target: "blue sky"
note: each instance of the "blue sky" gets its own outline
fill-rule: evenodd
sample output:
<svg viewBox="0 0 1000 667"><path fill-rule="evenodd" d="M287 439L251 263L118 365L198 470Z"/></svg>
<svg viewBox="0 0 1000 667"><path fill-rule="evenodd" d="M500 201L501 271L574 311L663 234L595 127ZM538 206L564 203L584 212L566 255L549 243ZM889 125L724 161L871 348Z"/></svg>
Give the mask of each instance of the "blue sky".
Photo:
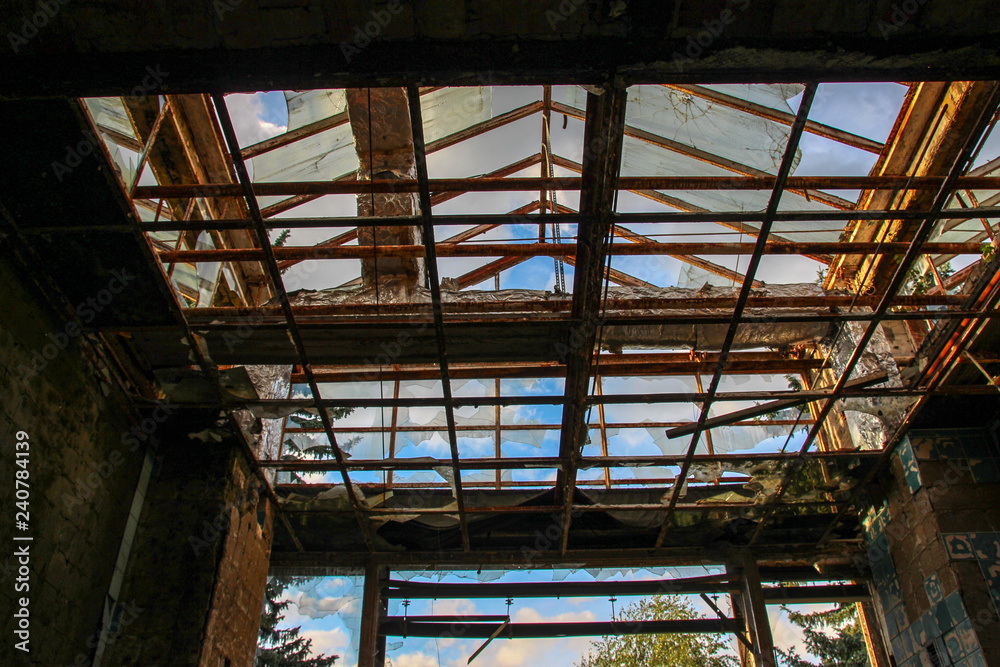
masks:
<svg viewBox="0 0 1000 667"><path fill-rule="evenodd" d="M286 621L290 626L301 625L303 634L313 639L315 651L342 656L338 664L356 666L356 640L361 602L361 579L341 576L308 583L306 591L290 590L289 598L303 602L303 610L291 605ZM480 667L511 667L515 665L544 664L550 667L571 667L586 653L592 642L591 638L513 639L498 638L472 663ZM455 667L466 665L468 658L484 643L482 639L440 639L392 637L387 639L387 653L394 667ZM525 623L606 621L612 619L612 604L608 598L531 599L514 599L509 611L512 621ZM508 613L505 600L459 599L455 600L413 600L405 611L409 615L504 615ZM553 580L594 581L594 576L587 571L530 572L482 573L488 577L500 575L496 582L549 581ZM791 624L780 607L772 606L768 608L776 644L785 650L802 645L801 632ZM603 573L600 580L652 579L720 573L699 568L683 568L675 572L626 571L607 576ZM455 583L471 583L477 581L475 572L466 572L462 576L446 575L440 581ZM688 598L702 616L712 616L710 609L695 595ZM616 614L637 598L620 596L614 604ZM401 601L392 601L389 614L402 617L404 609ZM723 595L716 602L725 613L730 613L728 597ZM795 610L810 611L829 608L821 605L797 605ZM412 578L415 573L393 574L393 579ZM332 609L339 609L339 614L323 615ZM730 651L735 651L735 640L729 640ZM425 575L416 579L430 580Z"/></svg>
<svg viewBox="0 0 1000 667"><path fill-rule="evenodd" d="M360 585L349 577L335 577L292 595L309 610L308 615L292 606L285 623L302 626L304 634L312 638L316 650L343 654L342 665L356 664L351 646L360 606ZM810 118L881 142L887 137L907 89L900 84L821 84ZM430 177L470 176L487 172L538 151L540 122L536 116L429 156ZM581 639L497 640L473 663L485 667L532 664L560 667L572 665L586 650L591 640ZM245 146L283 132L288 117L281 93L227 97L241 143ZM797 175L865 175L875 161L874 155L806 133ZM433 640L389 638L391 660L394 667L462 666L482 640ZM609 620L612 607L607 599L516 600L510 609L513 619L520 622ZM285 275L288 289L337 286L357 273L358 262L303 263ZM504 213L537 197L537 193L495 193L458 197L434 209L436 213ZM616 259L613 266L657 285L675 285L681 263L669 257L628 257ZM551 289L554 281L553 260L537 257L503 273L501 288ZM772 257L763 262L758 277L769 282L813 282L818 265L809 259ZM456 600L448 601L414 601L408 614L507 613L503 601ZM562 115L552 114L553 152L580 162L583 123L569 118L564 129ZM355 202L352 196L327 197L289 212L289 216L318 215L355 215ZM498 114L540 97L540 88L515 87L494 91L492 112ZM801 636L777 606L769 609L777 645L786 649L801 642ZM619 435L613 445L630 454L657 454L661 452L644 433ZM698 233L705 240L739 241L731 232L710 226L674 229L663 226L652 231L661 235ZM485 262L481 259L445 258L440 263L442 276L457 276ZM530 239L538 230L516 225L484 235L481 239ZM663 206L630 194L619 199L619 211L662 210ZM329 231L295 230L288 245L307 245L328 238ZM558 423L560 412L557 407L533 406L531 416L544 423ZM622 406L613 420L642 419L651 406ZM552 578L552 573L510 572L503 581L525 581ZM559 381L542 380L534 391L559 394ZM516 445L504 449L507 455L537 455L541 452ZM761 443L761 450L775 451L785 444L785 437ZM577 193L559 193L560 203L576 208ZM658 573L640 572L615 575L621 579L658 577ZM711 258L738 270L741 258ZM545 453L557 445L556 433L547 436L542 448ZM588 579L586 572L558 573L572 579ZM520 479L540 479L538 471L518 473ZM564 102L565 92L557 87L552 98ZM572 285L572 267L566 266L567 284ZM794 112L800 99L796 97L788 101ZM576 231L569 225L562 232L571 237ZM708 616L708 609L698 600L695 605ZM462 445L473 450L477 443L466 440ZM537 166L521 175L539 175ZM842 197L855 198L857 193L838 192ZM801 432L792 441L791 448L801 441ZM993 141L984 154L995 154ZM479 289L493 289L492 279ZM403 613L395 604L390 613ZM742 406L719 406L725 411ZM556 176L572 173L556 169ZM621 598L618 609L629 600ZM444 581L462 581L452 576Z"/></svg>

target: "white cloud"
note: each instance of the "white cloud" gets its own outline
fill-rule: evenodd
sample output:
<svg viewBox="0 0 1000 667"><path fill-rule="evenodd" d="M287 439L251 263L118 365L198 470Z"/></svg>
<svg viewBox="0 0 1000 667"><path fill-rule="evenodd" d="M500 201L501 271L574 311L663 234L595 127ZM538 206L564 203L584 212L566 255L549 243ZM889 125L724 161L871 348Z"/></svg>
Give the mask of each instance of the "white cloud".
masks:
<svg viewBox="0 0 1000 667"><path fill-rule="evenodd" d="M299 635L312 639L312 645L311 647L313 655L325 654L328 655L334 654L344 657L349 650L350 640L347 633L340 627L329 630L307 629L303 628Z"/></svg>
<svg viewBox="0 0 1000 667"><path fill-rule="evenodd" d="M552 616L545 616L532 607L525 607L516 611L512 618L513 622L524 623L554 623L577 622L590 622L596 619L594 612L590 610L569 612Z"/></svg>
<svg viewBox="0 0 1000 667"><path fill-rule="evenodd" d="M438 667L439 664L434 657L422 652L415 652L392 657L392 663L394 667Z"/></svg>
<svg viewBox="0 0 1000 667"><path fill-rule="evenodd" d="M298 615L317 619L333 614L341 614L344 618L360 611L360 601L357 597L347 596L316 598L309 596L305 591L298 594L288 596L292 601Z"/></svg>
<svg viewBox="0 0 1000 667"><path fill-rule="evenodd" d="M229 111L237 137L242 147L250 145L278 135L286 131L286 127L274 124L263 119L265 111L262 99L258 94L235 94L226 96L226 105Z"/></svg>
<svg viewBox="0 0 1000 667"><path fill-rule="evenodd" d="M566 659L573 659L586 653L591 641L589 638L558 638L556 639L540 639L496 640L476 659L477 667L511 667L535 664L557 665L562 664L573 664Z"/></svg>

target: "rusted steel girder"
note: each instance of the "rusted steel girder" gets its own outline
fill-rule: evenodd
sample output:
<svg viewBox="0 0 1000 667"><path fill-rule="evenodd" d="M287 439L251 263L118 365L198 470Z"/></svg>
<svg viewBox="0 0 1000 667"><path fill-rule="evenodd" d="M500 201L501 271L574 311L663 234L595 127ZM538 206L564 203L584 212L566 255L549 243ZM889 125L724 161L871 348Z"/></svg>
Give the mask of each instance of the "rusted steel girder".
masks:
<svg viewBox="0 0 1000 667"><path fill-rule="evenodd" d="M258 196L311 195L418 192L418 183L412 179L381 179L371 181L346 179L335 181L254 183ZM776 182L775 177L661 176L636 176L619 178L619 188L623 190L656 190L675 191L698 190L772 190ZM429 185L433 193L536 191L540 189L575 191L582 189L582 179L575 177L517 177L483 178L430 178ZM800 190L809 189L938 190L944 182L944 178L937 176L798 176L788 178L789 188ZM234 197L239 191L239 185L214 183L204 184L143 186L136 188L135 197L142 198ZM955 189L1000 190L1000 176L961 177L954 185Z"/></svg>
<svg viewBox="0 0 1000 667"><path fill-rule="evenodd" d="M363 259L363 263L377 260L388 264L402 259L423 258L427 253L424 245L384 245L362 246L331 245L302 247L281 247L273 250L279 260ZM435 246L439 257L498 257L575 256L577 243L440 243ZM615 256L667 255L679 258L702 255L734 256L752 254L755 244L745 243L665 243L637 240L633 242L612 244L609 251ZM768 255L812 255L823 253L846 255L890 255L904 253L910 246L906 242L767 242L761 253ZM164 263L181 262L256 261L264 259L263 251L258 249L225 249L215 250L161 251L158 255ZM932 242L921 245L921 254L955 254L982 255L982 243ZM363 227L358 236L363 237L366 231Z"/></svg>

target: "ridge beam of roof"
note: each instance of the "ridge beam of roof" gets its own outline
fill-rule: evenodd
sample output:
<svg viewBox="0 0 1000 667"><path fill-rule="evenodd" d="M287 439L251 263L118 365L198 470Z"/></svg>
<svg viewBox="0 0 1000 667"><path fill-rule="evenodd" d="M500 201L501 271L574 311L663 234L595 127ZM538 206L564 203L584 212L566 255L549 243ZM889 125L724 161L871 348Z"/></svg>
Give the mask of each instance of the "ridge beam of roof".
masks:
<svg viewBox="0 0 1000 667"><path fill-rule="evenodd" d="M578 231L578 238L572 302L572 318L576 323L567 342L566 377L559 452L563 465L556 479L557 501L563 504L561 551L567 550L578 462L588 426L586 401L599 328L605 265L608 260L614 225L613 215L621 164L627 96L625 88L615 87L600 94L588 93L585 123L580 204L581 213L594 219Z"/></svg>

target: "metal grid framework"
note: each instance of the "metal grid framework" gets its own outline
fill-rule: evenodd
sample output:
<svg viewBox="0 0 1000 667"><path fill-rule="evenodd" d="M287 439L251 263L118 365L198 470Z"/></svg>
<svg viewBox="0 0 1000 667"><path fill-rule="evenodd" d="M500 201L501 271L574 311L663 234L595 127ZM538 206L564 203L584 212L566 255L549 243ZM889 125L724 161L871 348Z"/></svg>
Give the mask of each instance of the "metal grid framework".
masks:
<svg viewBox="0 0 1000 667"><path fill-rule="evenodd" d="M752 481L749 469L706 483L690 476L698 465L771 466L779 481L763 507L751 496L711 502L712 517L755 519L744 543L821 546L837 539L840 523L906 431L904 418L879 451L848 451L831 418L842 398L911 398L907 418L932 394L994 392L988 385L945 386L948 375L964 358L961 351L997 312L998 278L985 256L949 278L937 270L943 260L958 255L982 255L982 243L994 240L1000 208L974 192L1000 190L1000 179L969 168L996 120L997 85L978 82L976 103L948 128L949 150L937 146L941 163L933 173L876 173L892 147L808 119L819 83L807 83L795 115L697 85L670 88L789 127L776 173L766 173L626 124L627 89L589 92L585 111L554 101L547 85L540 100L426 143L420 97L437 89L406 88L414 168L413 178L363 178L352 173L327 182L253 183L246 160L352 122L347 110L253 145L240 146L224 96L167 96L139 140L99 127L104 136L139 153L136 176L124 187L137 208L156 213L132 231L145 236L169 281L177 265L220 261L236 276L231 304L177 308L176 319L197 365L235 420L244 407L271 414L314 409L321 424L306 428L284 423L281 434L320 433L331 446L331 460L261 460L265 471L339 473L340 483L277 485L278 496L341 488L347 506L312 510L286 504L281 520L296 551L336 552L333 542L317 541L309 522L313 516L352 516L367 554L378 553L376 527L401 515L458 517L458 549L481 562L492 548L469 527L478 516L558 516L560 557L583 552L572 527L581 517L599 512L656 513L656 529L644 531L647 549L683 546L669 538L707 510L694 491ZM430 300L310 305L296 303L287 291L281 273L302 260L422 260ZM205 97L230 177L225 183L202 172L193 181L139 185L139 178L176 109L198 97ZM459 290L478 285L533 257L550 257L574 267L572 290L563 299L471 302L443 296L437 259L444 257L496 258L454 280ZM427 155L535 115L543 120L540 152L479 178L430 178ZM608 429L650 427L651 422L608 422L606 405L690 403L698 409L695 421L652 421L655 428L680 429L690 442L678 456L622 456L608 452ZM912 330L949 327L950 339L933 358L896 358L919 368L902 386L853 374L882 323L901 322ZM615 257L669 255L734 283L725 293L617 298L608 285L647 288L651 283L612 266ZM804 256L833 268L850 259L865 267L855 289L779 298L762 293L757 271L768 256ZM744 350L735 344L743 326L762 323L776 327L800 323L859 324L861 335L839 366L817 346ZM725 334L713 349L626 354L602 352L602 337L609 327L635 325L722 325ZM324 335L363 336L364 332L413 330L429 328L429 353L378 367L320 348ZM805 132L880 156L872 175L846 177L791 175ZM500 452L503 435L528 427L501 422L501 406L561 405L561 420L531 429L560 431L557 456L509 457ZM340 218L273 218L327 194L387 195L415 193L415 214ZM220 386L219 365L293 364L291 383L308 387L306 396L237 401ZM418 407L444 408L449 456L432 461L396 456L397 410ZM713 451L713 428L764 424L809 429L796 451L777 454L726 454ZM732 176L620 176L626 136L731 172ZM387 431L389 450L381 459L351 459L337 439L360 429L336 425L330 408L375 408L392 411L390 425L360 430ZM479 326L520 343L546 333L561 345L559 359L533 353L476 358L455 336ZM436 215L433 207L468 192L539 192L538 199L507 214ZM755 240L744 243L661 242L629 228L653 223L715 223ZM754 212L697 210L669 193L699 191L769 191L766 209ZM458 438L483 427L460 424L454 411L467 406L494 406L495 453L490 457L461 457ZM858 471L845 493L822 492L808 501L786 496L794 479L815 464L829 482L848 461ZM608 394L601 380L644 376L695 377L697 392ZM583 121L583 161L578 163L553 153L548 126L554 113ZM837 242L797 242L771 231L776 222L853 223ZM288 339L292 353L248 346L224 356L217 338L234 332L253 316L255 334ZM374 377L394 387L391 398L328 398L322 385ZM801 379L798 390L724 391L726 377L788 374ZM502 395L502 378L565 378L562 396ZM339 230L336 236L313 247L275 247L269 238L275 228ZM476 237L511 223L538 225L538 241L470 243ZM767 532L789 516L820 516L822 527L799 540ZM983 233L960 242L930 242L933 232L969 220L983 220ZM453 396L452 381L465 377L494 383L494 397ZM400 398L401 381L440 380L440 398ZM450 468L450 484L398 481L394 472ZM455 505L405 504L406 492L450 490ZM624 191L658 202L655 212L619 212L615 203ZM379 230L419 228L419 243L379 243ZM922 293L901 294L915 265L934 283ZM947 103L938 103L936 119L916 142L929 147L949 111ZM553 480L509 480L501 473L533 469L556 471ZM667 468L670 474L644 479L612 474L649 465ZM549 489L552 493L529 502L505 503L503 493ZM830 207L820 211L779 207L788 194ZM390 491L403 495L404 505L378 507L365 498ZM610 494L637 488L663 496L641 503ZM888 203L861 207L828 191L862 189L861 201ZM578 211L557 203L555 192L579 192ZM713 416L713 406L760 401L764 404ZM203 230L213 235L214 249L196 249L190 239ZM545 233L576 224L576 238L566 242ZM582 455L591 430L599 436L600 455ZM577 493L584 489L604 489L604 501L584 502ZM494 471L490 481L462 481L468 471ZM132 327L128 334L151 335L177 327ZM352 475L382 472L381 482L353 483ZM173 284L179 303L189 306L199 298ZM739 257L738 270L711 261L712 256ZM768 416L783 408L799 408L797 420ZM866 237L855 231L867 226L892 231ZM580 470L603 469L603 477L578 479ZM850 282L843 272L826 280L829 287ZM287 198L261 209L262 196ZM173 246L161 239L164 232L177 232ZM374 242L353 244L369 229ZM539 177L515 176L538 167ZM555 167L580 176L554 176ZM437 241L450 226L462 230Z"/></svg>

